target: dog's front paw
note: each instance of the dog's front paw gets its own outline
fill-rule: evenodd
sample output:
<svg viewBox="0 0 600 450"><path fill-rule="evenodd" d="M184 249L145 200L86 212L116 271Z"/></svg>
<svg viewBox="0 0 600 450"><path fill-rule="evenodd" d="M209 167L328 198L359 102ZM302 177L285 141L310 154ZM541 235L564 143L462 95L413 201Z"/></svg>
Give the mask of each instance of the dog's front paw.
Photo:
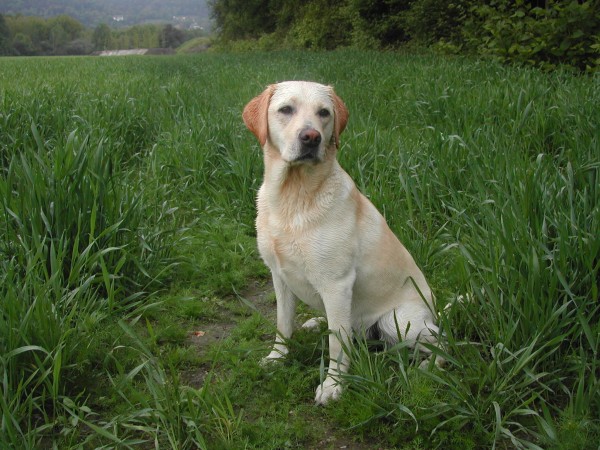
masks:
<svg viewBox="0 0 600 450"><path fill-rule="evenodd" d="M260 365L264 367L268 366L272 364L276 364L282 362L285 357L287 353L287 351L277 350L274 349L265 357L261 359Z"/></svg>
<svg viewBox="0 0 600 450"><path fill-rule="evenodd" d="M327 377L322 384L317 387L316 391L315 402L319 405L323 405L327 404L331 400L338 400L342 392L342 387L339 382L330 377Z"/></svg>

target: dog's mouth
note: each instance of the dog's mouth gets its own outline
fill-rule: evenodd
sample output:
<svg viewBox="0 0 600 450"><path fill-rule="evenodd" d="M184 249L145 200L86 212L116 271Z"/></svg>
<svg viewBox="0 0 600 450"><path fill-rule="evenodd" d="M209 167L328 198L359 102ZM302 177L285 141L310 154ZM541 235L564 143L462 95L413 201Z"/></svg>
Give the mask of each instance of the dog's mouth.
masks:
<svg viewBox="0 0 600 450"><path fill-rule="evenodd" d="M324 157L322 145L310 145L310 146L299 143L292 147L287 151L283 152L282 155L287 162L291 164L307 164L311 165L319 163Z"/></svg>
<svg viewBox="0 0 600 450"><path fill-rule="evenodd" d="M307 161L316 160L318 157L318 148L309 148L305 149L302 149L303 151L300 156L295 160L297 161Z"/></svg>
<svg viewBox="0 0 600 450"><path fill-rule="evenodd" d="M298 156L289 162L293 165L297 165L304 164L313 165L317 164L321 161L321 157L319 153L319 149L312 149L309 151L304 151Z"/></svg>

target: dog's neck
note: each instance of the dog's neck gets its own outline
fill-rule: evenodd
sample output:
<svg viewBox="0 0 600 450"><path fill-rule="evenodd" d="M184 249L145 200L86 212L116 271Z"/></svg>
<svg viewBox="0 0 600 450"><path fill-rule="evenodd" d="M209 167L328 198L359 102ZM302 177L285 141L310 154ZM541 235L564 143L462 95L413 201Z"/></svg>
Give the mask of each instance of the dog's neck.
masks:
<svg viewBox="0 0 600 450"><path fill-rule="evenodd" d="M265 180L269 184L273 183L274 187L278 186L282 193L286 193L288 185L298 183L304 187L309 193L316 193L324 182L338 166L336 158L336 150L333 146L328 148L322 161L316 162L309 161L299 162L288 162L284 160L278 150L274 149L267 143L264 148Z"/></svg>
<svg viewBox="0 0 600 450"><path fill-rule="evenodd" d="M267 145L264 149L265 155L265 163L264 184L270 187L266 191L270 193L268 199L269 209L287 217L288 223L294 222L292 218L301 216L307 219L318 212L320 214L326 210L329 202L333 201L334 193L341 180L339 175L342 171L336 159L336 149L332 148L327 150L325 159L317 163L291 163L283 160L277 150L271 148Z"/></svg>

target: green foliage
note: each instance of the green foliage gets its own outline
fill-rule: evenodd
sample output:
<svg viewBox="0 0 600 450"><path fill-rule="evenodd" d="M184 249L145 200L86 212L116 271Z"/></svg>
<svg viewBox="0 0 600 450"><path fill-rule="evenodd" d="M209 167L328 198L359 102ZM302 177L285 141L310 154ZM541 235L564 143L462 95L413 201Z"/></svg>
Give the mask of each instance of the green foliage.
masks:
<svg viewBox="0 0 600 450"><path fill-rule="evenodd" d="M10 40L10 31L7 25L5 20L4 15L0 14L0 55L7 55L11 53Z"/></svg>
<svg viewBox="0 0 600 450"><path fill-rule="evenodd" d="M38 17L14 16L6 16L5 20L8 28L7 38L10 52L19 55L32 55L36 54L53 55L72 53L75 47L74 43L83 40L87 37L85 28L81 23L70 17L62 15L48 19L42 19Z"/></svg>
<svg viewBox="0 0 600 450"><path fill-rule="evenodd" d="M255 39L264 34L272 33L276 27L276 13L271 9L269 0L209 0L209 4L216 27L219 31L220 37L226 41L232 40Z"/></svg>
<svg viewBox="0 0 600 450"><path fill-rule="evenodd" d="M92 44L94 49L100 51L107 50L112 48L112 35L110 27L106 24L100 24L94 28L92 39Z"/></svg>
<svg viewBox="0 0 600 450"><path fill-rule="evenodd" d="M48 29L45 21L38 18L15 18L10 16L6 16L6 20L13 40L12 45L18 54L29 55L42 51L42 42L44 42L44 51L48 51L48 44L49 40L48 33Z"/></svg>
<svg viewBox="0 0 600 450"><path fill-rule="evenodd" d="M583 71L596 69L600 63L600 53L598 33L600 26L600 11L597 1L549 1L544 8L535 6L522 0L515 1L497 1L473 7L464 34L468 45L484 55L490 55L504 61L512 61L532 64L544 68L555 68L561 64L570 65Z"/></svg>
<svg viewBox="0 0 600 450"><path fill-rule="evenodd" d="M239 49L258 49L291 48L330 49L349 46L360 48L393 48L409 43L431 46L442 51L475 53L508 62L532 64L545 69L553 69L561 65L571 66L583 71L595 71L600 61L600 43L597 31L600 27L600 10L596 1L556 0L546 2L544 7L537 6L539 2L520 0L490 0L483 2L468 0L385 0L313 0L309 2L284 2L261 0L246 2L226 0L213 0L211 4L222 44L231 49L231 41L248 40L250 43L234 45Z"/></svg>
<svg viewBox="0 0 600 450"><path fill-rule="evenodd" d="M348 31L351 27L350 19L345 8L342 1L328 0L317 0L302 5L287 36L288 41L293 47L302 48L331 50L340 47L348 46L351 42L350 35Z"/></svg>
<svg viewBox="0 0 600 450"><path fill-rule="evenodd" d="M212 41L208 36L203 36L190 39L185 42L177 48L177 53L183 53L181 54L190 53L198 53L206 50L211 47Z"/></svg>
<svg viewBox="0 0 600 450"><path fill-rule="evenodd" d="M100 24L94 29L91 40L94 50L99 51L125 49L150 48L165 47L176 47L193 35L176 29L170 24L163 26L152 24L142 25L138 25L127 28L113 30L106 24Z"/></svg>
<svg viewBox="0 0 600 450"><path fill-rule="evenodd" d="M160 47L167 48L174 48L178 47L185 41L185 37L184 32L174 27L170 24L166 24L162 30L160 37Z"/></svg>
<svg viewBox="0 0 600 450"><path fill-rule="evenodd" d="M115 29L111 29L106 23L99 24L92 30L86 29L81 23L70 17L64 15L46 19L28 16L1 16L6 26L2 28L2 21L0 21L0 55L7 54L12 54L24 56L39 55L86 55L94 51L140 48L177 47L187 40L204 34L203 30L180 30L171 25L147 24Z"/></svg>
<svg viewBox="0 0 600 450"><path fill-rule="evenodd" d="M153 24L148 24L144 25L136 25L128 28L115 30L111 32L111 37L108 42L110 43L108 49L124 49L147 48L155 48L161 46L161 39L163 39L164 28L165 27Z"/></svg>
<svg viewBox="0 0 600 450"><path fill-rule="evenodd" d="M23 56L33 55L36 53L36 49L30 37L23 33L17 33L14 37L10 51Z"/></svg>
<svg viewBox="0 0 600 450"><path fill-rule="evenodd" d="M422 44L429 45L435 44L441 42L450 42L461 46L461 31L469 12L470 6L476 3L472 0L416 0L411 3L410 11L407 14L407 29L412 39Z"/></svg>
<svg viewBox="0 0 600 450"><path fill-rule="evenodd" d="M361 41L373 42L376 46L384 48L398 46L409 39L406 23L406 16L411 4L411 0L387 0L383 1L373 0L348 0L348 6L350 13L354 18L354 31L355 35L359 36Z"/></svg>

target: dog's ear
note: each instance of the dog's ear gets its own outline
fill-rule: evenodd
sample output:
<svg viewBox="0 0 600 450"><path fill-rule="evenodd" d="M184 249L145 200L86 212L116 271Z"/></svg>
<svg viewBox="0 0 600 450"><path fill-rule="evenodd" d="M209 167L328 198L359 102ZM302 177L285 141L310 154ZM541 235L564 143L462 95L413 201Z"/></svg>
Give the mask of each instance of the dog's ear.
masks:
<svg viewBox="0 0 600 450"><path fill-rule="evenodd" d="M242 116L244 122L247 127L259 140L261 147L265 145L268 137L268 109L271 97L274 91L275 85L269 85L261 94L251 100L244 108Z"/></svg>
<svg viewBox="0 0 600 450"><path fill-rule="evenodd" d="M346 106L342 100L332 89L331 92L331 97L333 102L334 108L334 141L337 148L339 145L339 137L344 130L346 126L349 116L349 112Z"/></svg>

